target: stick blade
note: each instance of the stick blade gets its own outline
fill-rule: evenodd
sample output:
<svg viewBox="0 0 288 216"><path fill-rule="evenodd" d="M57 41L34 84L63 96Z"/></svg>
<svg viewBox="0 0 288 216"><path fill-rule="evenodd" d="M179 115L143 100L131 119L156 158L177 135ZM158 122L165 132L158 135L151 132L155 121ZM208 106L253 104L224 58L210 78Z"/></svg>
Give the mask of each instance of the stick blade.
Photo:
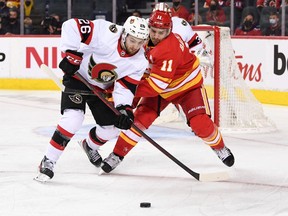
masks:
<svg viewBox="0 0 288 216"><path fill-rule="evenodd" d="M199 179L199 181L204 182L208 182L223 181L229 179L229 176L227 172L214 172L216 173L212 173L200 174Z"/></svg>

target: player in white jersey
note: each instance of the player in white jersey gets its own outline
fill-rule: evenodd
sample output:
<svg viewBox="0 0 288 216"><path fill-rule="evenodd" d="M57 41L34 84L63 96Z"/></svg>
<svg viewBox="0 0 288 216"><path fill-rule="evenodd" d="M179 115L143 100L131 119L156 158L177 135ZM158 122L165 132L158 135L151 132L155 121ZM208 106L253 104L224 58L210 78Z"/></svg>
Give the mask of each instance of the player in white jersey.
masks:
<svg viewBox="0 0 288 216"><path fill-rule="evenodd" d="M35 180L42 181L46 181L54 177L54 173L53 168L69 142L74 135L81 127L84 119L86 104L88 105L97 124L97 127L92 128L89 133L89 140L85 140L80 143L87 155L91 163L96 166L100 166L102 159L97 150L99 146L103 145L106 141L116 137L119 133L119 129L125 130L130 128L134 117L131 106L137 86L140 81L147 66L147 61L145 57L143 47L148 37L149 33L148 26L145 19L132 16L126 20L123 27L101 19L92 21L83 19L70 19L63 23L61 37L61 51L66 54L58 66L64 71L63 82L65 88L61 98L61 112L62 116L52 137L45 154L39 166L39 173ZM109 91L112 92L115 108L124 114L117 115L102 101L89 90L87 86L74 76L76 72L80 73L83 77L99 91L105 93Z"/></svg>

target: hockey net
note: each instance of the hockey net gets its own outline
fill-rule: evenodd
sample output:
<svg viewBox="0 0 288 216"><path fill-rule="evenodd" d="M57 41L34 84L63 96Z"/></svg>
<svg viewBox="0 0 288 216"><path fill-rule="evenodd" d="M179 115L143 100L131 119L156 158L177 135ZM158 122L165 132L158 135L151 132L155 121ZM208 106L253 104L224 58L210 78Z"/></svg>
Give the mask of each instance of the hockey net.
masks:
<svg viewBox="0 0 288 216"><path fill-rule="evenodd" d="M262 132L275 131L276 129L275 124L265 116L262 105L255 97L244 80L237 63L235 57L230 36L230 30L228 27L206 26L194 26L193 30L197 32L200 37L203 41L204 47L212 56L214 63L214 67L204 66L202 68L202 74L204 77L204 82L207 92L214 122L219 126L221 131L240 132ZM172 106L170 106L157 121L158 123L176 120L178 111Z"/></svg>

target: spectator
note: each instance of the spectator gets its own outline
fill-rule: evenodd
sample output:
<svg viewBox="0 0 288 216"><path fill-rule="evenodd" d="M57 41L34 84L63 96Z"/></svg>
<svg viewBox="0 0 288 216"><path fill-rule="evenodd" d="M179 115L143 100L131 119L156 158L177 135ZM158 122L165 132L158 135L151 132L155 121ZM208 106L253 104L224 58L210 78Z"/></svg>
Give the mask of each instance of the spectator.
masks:
<svg viewBox="0 0 288 216"><path fill-rule="evenodd" d="M32 19L30 17L26 17L24 20L24 34L27 35L32 34L36 34L35 28L34 28Z"/></svg>
<svg viewBox="0 0 288 216"><path fill-rule="evenodd" d="M57 32L60 32L61 34L62 22L60 16L57 14L51 14L50 16L55 18L58 24L57 25Z"/></svg>
<svg viewBox="0 0 288 216"><path fill-rule="evenodd" d="M228 3L230 6L230 1L222 0L218 0L218 4L220 7L224 7L228 6ZM203 6L205 8L210 8L211 2L211 0L206 0Z"/></svg>
<svg viewBox="0 0 288 216"><path fill-rule="evenodd" d="M7 2L7 6L10 8L19 8L20 6L20 2L22 1L18 0L8 0Z"/></svg>
<svg viewBox="0 0 288 216"><path fill-rule="evenodd" d="M173 4L173 7L171 8L172 16L177 16L177 17L185 19L187 21L188 21L189 13L189 12L186 8L186 7L181 4L182 0L172 0Z"/></svg>
<svg viewBox="0 0 288 216"><path fill-rule="evenodd" d="M0 35L3 35L4 34L2 26L2 17L0 15Z"/></svg>
<svg viewBox="0 0 288 216"><path fill-rule="evenodd" d="M32 8L33 8L34 2L33 0L25 0L24 4L24 8L25 16L30 16Z"/></svg>
<svg viewBox="0 0 288 216"><path fill-rule="evenodd" d="M42 29L40 30L40 34L51 35L60 35L61 33L61 25L62 25L60 21L60 17L56 14L49 15L51 16L45 18L41 23Z"/></svg>
<svg viewBox="0 0 288 216"><path fill-rule="evenodd" d="M234 16L235 26L238 26L240 24L243 10L246 5L246 3L249 3L242 0L235 0L234 3ZM227 7L231 7L231 0L227 0L226 3L226 5Z"/></svg>
<svg viewBox="0 0 288 216"><path fill-rule="evenodd" d="M273 7L277 9L279 11L282 1L283 0L257 0L256 5L256 6L259 10L260 11L261 11L263 7Z"/></svg>
<svg viewBox="0 0 288 216"><path fill-rule="evenodd" d="M191 12L188 17L187 21L188 21L190 25L202 24L203 20L199 12L198 17L198 23L195 23L195 2L193 1L191 5L191 10L190 10Z"/></svg>
<svg viewBox="0 0 288 216"><path fill-rule="evenodd" d="M137 17L142 18L142 14L139 10L135 10L132 12L132 16L136 16Z"/></svg>
<svg viewBox="0 0 288 216"><path fill-rule="evenodd" d="M258 28L256 28L255 19L253 13L248 13L244 18L241 26L236 29L234 35L253 36L258 36L262 35L260 29Z"/></svg>
<svg viewBox="0 0 288 216"><path fill-rule="evenodd" d="M18 12L17 8L11 8L9 11L9 13L7 21L4 22L2 26L3 30L3 34L9 35L10 34L20 34L20 24L18 18Z"/></svg>
<svg viewBox="0 0 288 216"><path fill-rule="evenodd" d="M244 0L235 0L234 3L234 5L236 9L240 9L243 10L243 9L246 5ZM227 0L225 6L229 6L230 8L231 4L231 0Z"/></svg>
<svg viewBox="0 0 288 216"><path fill-rule="evenodd" d="M281 36L282 34L281 24L279 16L280 15L276 12L272 12L269 16L269 26L263 29L262 31L262 35L267 36ZM285 34L287 37L287 30L285 30Z"/></svg>
<svg viewBox="0 0 288 216"><path fill-rule="evenodd" d="M210 4L209 9L206 13L206 22L211 25L222 25L224 24L226 20L226 16L224 11L222 7L220 6L219 5L217 0L211 0Z"/></svg>
<svg viewBox="0 0 288 216"><path fill-rule="evenodd" d="M10 8L8 6L7 8L6 1L7 0L0 0L0 17L5 19L6 18L8 17Z"/></svg>

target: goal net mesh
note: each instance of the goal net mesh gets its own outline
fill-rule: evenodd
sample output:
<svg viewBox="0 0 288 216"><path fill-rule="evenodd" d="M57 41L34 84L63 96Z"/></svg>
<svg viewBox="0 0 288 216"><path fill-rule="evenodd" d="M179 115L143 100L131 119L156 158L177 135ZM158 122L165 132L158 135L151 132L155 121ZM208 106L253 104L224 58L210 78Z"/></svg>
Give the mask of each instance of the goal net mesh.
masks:
<svg viewBox="0 0 288 216"><path fill-rule="evenodd" d="M244 80L237 63L235 57L230 36L230 29L227 27L203 26L196 26L192 29L197 32L200 37L203 41L204 47L211 55L214 63L213 67L206 66L202 66L202 74L204 77L204 84L206 88L212 113L212 118L217 125L219 126L221 131L242 132L260 132L275 131L276 129L275 124L265 116L262 105L255 97ZM157 121L158 123L177 120L178 111L173 106L169 106L165 112ZM178 116L179 120L179 116L184 115L180 113Z"/></svg>

